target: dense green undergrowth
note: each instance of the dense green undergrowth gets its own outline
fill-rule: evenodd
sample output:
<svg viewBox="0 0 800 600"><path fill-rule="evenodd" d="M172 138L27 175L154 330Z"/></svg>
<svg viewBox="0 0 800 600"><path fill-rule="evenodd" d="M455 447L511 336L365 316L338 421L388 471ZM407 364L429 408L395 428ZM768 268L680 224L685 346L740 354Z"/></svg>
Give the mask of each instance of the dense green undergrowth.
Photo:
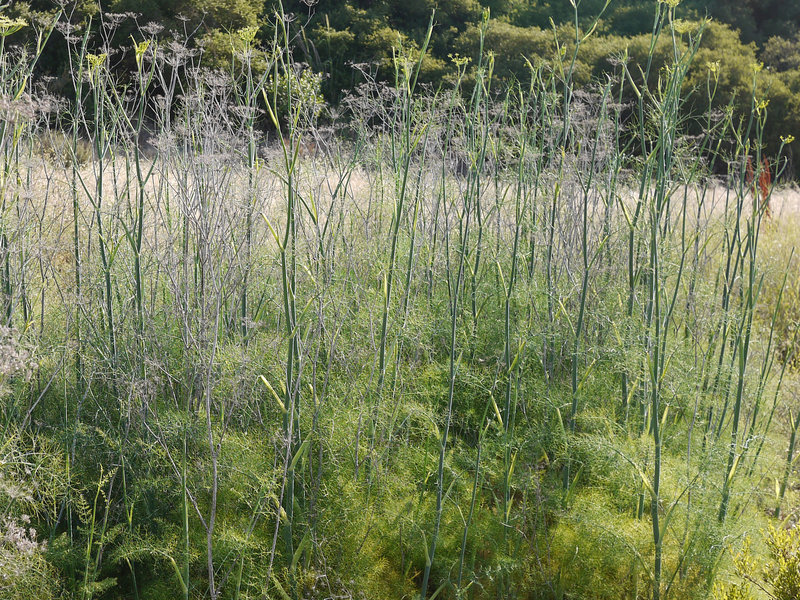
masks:
<svg viewBox="0 0 800 600"><path fill-rule="evenodd" d="M634 72L624 60L586 91L575 88L577 56L591 37L580 32L552 64L527 64L527 80L504 86L495 77L495 57L483 47L491 22L482 20L475 62L456 57L453 85L434 92L419 85L427 44L395 51L392 87L372 78L327 115L292 59L293 40L282 12L270 22L271 42L254 69L255 32L243 29L229 71L205 70L201 53L142 30L128 48L89 48L89 29L66 36L74 101L56 97L31 73L56 21L39 31L36 51L18 52L9 44L23 22L0 21L2 91L0 253L3 327L0 331L0 527L0 598L608 598L731 598L791 588L779 556L792 556L797 536L761 533L771 526L793 527L799 506L795 485L797 270L791 192L775 190L763 173L780 174L791 137L773 140L779 152L764 162L769 106L759 94L756 70L746 119L710 109L720 74L712 64L689 98L685 90L709 24L676 22L674 3L659 3L646 55L669 58ZM109 65L121 51L135 69L120 79ZM114 39L119 17L100 17L106 41ZM766 565L765 577L748 579L744 561Z"/></svg>

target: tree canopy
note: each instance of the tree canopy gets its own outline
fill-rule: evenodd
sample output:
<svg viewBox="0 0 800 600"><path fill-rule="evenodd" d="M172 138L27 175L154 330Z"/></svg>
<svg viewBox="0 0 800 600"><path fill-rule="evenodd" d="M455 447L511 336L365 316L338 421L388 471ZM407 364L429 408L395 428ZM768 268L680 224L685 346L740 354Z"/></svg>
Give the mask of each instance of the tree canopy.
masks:
<svg viewBox="0 0 800 600"><path fill-rule="evenodd" d="M283 9L296 35L295 57L321 76L321 91L329 103L336 104L368 74L390 82L394 76L393 57L396 51L418 52L433 14L434 26L420 80L435 86L455 76L459 57L475 61L479 51L478 26L486 10L492 17L484 44L495 56L496 73L502 80L526 80L529 63L552 63L556 52L572 52L577 30L581 36L592 33L581 45L572 77L583 86L603 79L625 55L632 62L629 72L639 73L636 63L647 55L655 17L663 2L634 0L578 0L575 7L569 0L284 0ZM692 106L697 107L708 88L709 75L714 75L714 108L746 110L754 93L771 106L768 133L775 145L780 135L800 135L800 74L800 4L792 0L683 0L676 12L689 30L705 19L704 40L688 81L698 92ZM208 50L207 65L219 67L229 62L235 47L225 37L243 27L259 27L259 37L268 40L278 0L100 0L79 0L65 9L71 22L79 25L100 11L133 14L135 25L119 28L120 44L125 44L142 27L151 22L159 23L166 37L174 30L189 35ZM57 76L65 74L64 53L58 50L59 40L54 38L38 67L49 74ZM14 4L8 11L22 15L55 10L52 0L31 0ZM665 38L660 52L666 62L670 44ZM717 65L712 74L708 65Z"/></svg>

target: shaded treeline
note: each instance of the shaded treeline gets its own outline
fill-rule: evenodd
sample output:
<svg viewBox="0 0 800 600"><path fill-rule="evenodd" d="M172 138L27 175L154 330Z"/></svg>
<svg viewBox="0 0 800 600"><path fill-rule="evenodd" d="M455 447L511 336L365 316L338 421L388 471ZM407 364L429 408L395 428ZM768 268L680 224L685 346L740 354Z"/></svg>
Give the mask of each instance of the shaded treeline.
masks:
<svg viewBox="0 0 800 600"><path fill-rule="evenodd" d="M746 118L713 109L721 79L706 68L703 103L686 96L686 84L712 25L676 21L674 6L657 4L641 72L625 60L587 90L577 85L582 48L591 44L596 27L583 28L576 8L570 38L556 37L553 62L526 63L526 76L509 85L497 76L498 60L485 46L493 26L486 12L479 23L476 58L455 57L453 83L433 90L422 80L434 22L420 43L395 47L390 84L364 66L361 83L321 120L321 105L295 62L293 21L279 9L261 31L243 26L226 71L204 69L204 53L182 38L162 41L156 28L142 28L124 50L130 73L109 68L121 55L113 43L123 18L98 14L99 41L88 28L61 26L72 94L55 97L32 72L55 20L40 28L38 52L21 54L5 46L23 23L0 23L2 84L0 253L4 352L2 420L2 520L17 570L0 580L3 592L51 597L510 598L707 598L732 538L763 519L761 478L776 461L789 473L769 508L782 505L793 459L777 453L769 428L786 413L781 387L794 353L793 330L778 319L790 264L771 271L761 266L767 202L746 180L748 157L760 174L769 106L758 94L758 72L753 70ZM786 137L771 160L778 171L785 166ZM765 289L778 297L773 306L760 301Z"/></svg>

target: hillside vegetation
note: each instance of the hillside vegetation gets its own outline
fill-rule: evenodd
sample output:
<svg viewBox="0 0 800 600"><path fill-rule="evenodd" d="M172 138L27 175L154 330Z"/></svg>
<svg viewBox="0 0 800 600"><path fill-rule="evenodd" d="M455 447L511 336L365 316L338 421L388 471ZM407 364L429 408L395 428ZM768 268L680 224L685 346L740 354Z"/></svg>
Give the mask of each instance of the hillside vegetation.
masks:
<svg viewBox="0 0 800 600"><path fill-rule="evenodd" d="M0 17L0 428L0 598L81 599L447 599L795 598L798 585L796 434L800 419L797 338L800 287L796 190L775 186L786 177L794 137L772 123L794 117L771 95L783 76L761 68L730 29L667 2L650 5L650 31L608 32L630 3L610 13L573 11L574 24L536 30L535 11L519 2L472 13L476 21L451 34L458 54L440 46L444 7L408 38L387 33L391 51L381 63L358 66L351 86L336 87L300 58L321 51L319 23L301 31L287 13L250 14L251 4L207 7L244 15L229 32L196 33L189 13L175 34L135 16L69 6L48 16ZM541 44L542 54L519 57L510 41ZM340 38L378 3L343 25L325 25ZM370 44L367 29L347 43Z"/></svg>
<svg viewBox="0 0 800 600"><path fill-rule="evenodd" d="M288 26L296 67L307 70L309 83L336 107L349 93L372 78L391 84L394 78L393 52L400 46L417 53L423 44L431 14L436 16L418 81L432 88L453 86L458 70L454 56L471 58L467 77L472 79L479 52L494 52L496 82L528 82L527 61L553 68L560 52L572 53L576 41L575 25L580 28L579 36L593 34L583 41L572 70L572 82L583 90L614 73L619 62L626 61L633 77L650 72L649 88L655 86L659 71L673 60L666 38L651 52L649 41L654 24L654 0L579 0L576 8L567 0L327 0L285 0L282 10L291 17ZM718 110L734 109L736 119L747 118L754 85L752 74L754 64L761 67L754 84L759 98L769 101L773 112L765 128L765 153L773 158L778 153L780 135L798 134L800 124L800 4L791 0L683 0L678 7L678 16L689 28L710 17L682 91L688 101L682 109L684 118L706 110L705 101ZM100 7L94 0L81 0L65 7L64 23L53 35L59 41L44 50L37 69L56 78L55 86L63 93L70 94L67 55L56 48L64 48L65 26L91 29L90 50L106 41L116 47L148 35L143 29L159 28L159 39L171 40L171 31L181 32L191 49L204 48L204 66L230 71L234 52L242 50L236 31L244 27L255 27L256 48L269 48L275 33L268 24L277 6L275 0L167 0L117 0L101 2L102 10L123 20L112 30L101 28ZM13 3L10 14L32 20L53 14L53 0L31 0ZM708 63L720 63L715 95L710 100L704 86ZM115 55L109 67L122 78L133 67L130 56ZM490 10L491 20L480 48L482 11ZM786 149L789 165L783 176L790 180L796 176L791 149ZM270 57L254 58L252 66L256 72L264 71ZM621 98L626 102L636 102L632 87Z"/></svg>

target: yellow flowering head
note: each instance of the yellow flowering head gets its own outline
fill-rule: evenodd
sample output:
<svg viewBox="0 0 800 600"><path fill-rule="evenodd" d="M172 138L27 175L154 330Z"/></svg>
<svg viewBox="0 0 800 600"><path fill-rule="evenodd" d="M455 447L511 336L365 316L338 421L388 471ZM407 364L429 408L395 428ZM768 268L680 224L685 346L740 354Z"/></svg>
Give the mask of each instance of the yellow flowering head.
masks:
<svg viewBox="0 0 800 600"><path fill-rule="evenodd" d="M448 54L448 57L454 65L458 68L464 67L471 62L471 58L463 56L457 53L453 54Z"/></svg>
<svg viewBox="0 0 800 600"><path fill-rule="evenodd" d="M698 25L696 22L684 20L685 19L677 19L673 21L673 25L675 32L681 35L689 34L697 29Z"/></svg>
<svg viewBox="0 0 800 600"><path fill-rule="evenodd" d="M150 44L150 40L144 40L138 43L134 43L134 48L137 67L141 67L141 63L143 55L145 54Z"/></svg>
<svg viewBox="0 0 800 600"><path fill-rule="evenodd" d="M678 6L680 4L681 0L659 0L659 3L668 5L670 8L674 8Z"/></svg>
<svg viewBox="0 0 800 600"><path fill-rule="evenodd" d="M706 62L706 66L709 72L713 78L715 82L718 82L720 77L720 63L719 59L714 61L710 61Z"/></svg>
<svg viewBox="0 0 800 600"><path fill-rule="evenodd" d="M105 62L107 58L107 54L105 53L97 54L87 53L87 59L90 75L94 76L100 69Z"/></svg>
<svg viewBox="0 0 800 600"><path fill-rule="evenodd" d="M781 142L785 145L791 144L794 141L795 137L791 134L784 137L785 136L780 136Z"/></svg>
<svg viewBox="0 0 800 600"><path fill-rule="evenodd" d="M14 33L15 33L27 25L26 21L19 19L10 19L4 15L0 15L0 37L5 37Z"/></svg>
<svg viewBox="0 0 800 600"><path fill-rule="evenodd" d="M255 39L257 33L259 28L255 26L247 26L238 30L237 34L240 40L244 42L247 46L248 45L252 44Z"/></svg>

